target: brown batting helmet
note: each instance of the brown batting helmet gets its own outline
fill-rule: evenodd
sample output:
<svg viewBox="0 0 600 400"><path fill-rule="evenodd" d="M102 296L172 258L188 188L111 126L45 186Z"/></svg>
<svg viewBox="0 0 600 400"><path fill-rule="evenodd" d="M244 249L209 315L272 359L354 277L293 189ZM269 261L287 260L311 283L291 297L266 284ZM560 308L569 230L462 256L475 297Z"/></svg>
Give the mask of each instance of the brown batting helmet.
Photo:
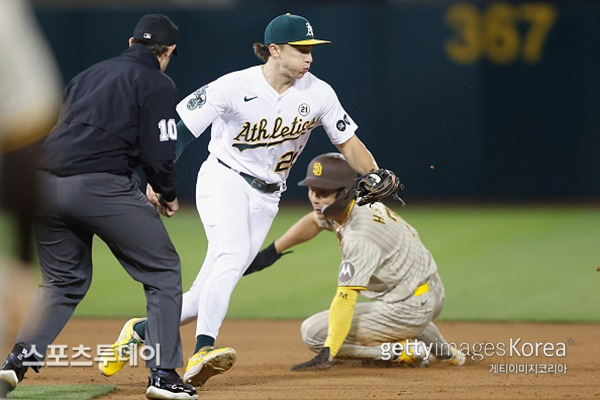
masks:
<svg viewBox="0 0 600 400"><path fill-rule="evenodd" d="M355 197L355 191L357 175L345 159L343 155L335 152L320 155L311 160L307 168L306 178L298 183L298 185L326 189L338 190L335 202L324 209L323 212L326 217L333 217L345 210L346 208Z"/></svg>

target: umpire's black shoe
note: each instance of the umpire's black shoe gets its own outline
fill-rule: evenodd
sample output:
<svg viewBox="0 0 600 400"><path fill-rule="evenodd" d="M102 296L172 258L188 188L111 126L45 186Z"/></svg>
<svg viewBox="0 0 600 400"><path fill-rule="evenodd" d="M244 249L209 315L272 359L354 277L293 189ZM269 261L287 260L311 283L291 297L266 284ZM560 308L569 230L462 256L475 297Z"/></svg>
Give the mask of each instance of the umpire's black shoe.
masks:
<svg viewBox="0 0 600 400"><path fill-rule="evenodd" d="M197 400L198 398L195 388L192 386L184 383L177 373L172 369L169 370L152 368L150 372L146 394L147 399L184 399Z"/></svg>
<svg viewBox="0 0 600 400"><path fill-rule="evenodd" d="M0 369L0 398L5 398L9 393L15 389L18 383L22 381L27 370L28 366L23 365L23 361L28 351L22 344L16 344L11 352L8 356L4 364Z"/></svg>

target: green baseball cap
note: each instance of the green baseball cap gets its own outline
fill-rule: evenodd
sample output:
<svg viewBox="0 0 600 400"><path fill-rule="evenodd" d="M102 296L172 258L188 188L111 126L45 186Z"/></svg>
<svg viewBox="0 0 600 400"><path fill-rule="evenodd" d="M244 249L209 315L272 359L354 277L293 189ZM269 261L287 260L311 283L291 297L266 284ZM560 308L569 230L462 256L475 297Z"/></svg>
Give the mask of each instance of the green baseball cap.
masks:
<svg viewBox="0 0 600 400"><path fill-rule="evenodd" d="M315 39L312 27L308 20L300 16L287 13L274 18L268 25L265 30L264 39L266 45L273 44L308 45L329 44L331 41Z"/></svg>

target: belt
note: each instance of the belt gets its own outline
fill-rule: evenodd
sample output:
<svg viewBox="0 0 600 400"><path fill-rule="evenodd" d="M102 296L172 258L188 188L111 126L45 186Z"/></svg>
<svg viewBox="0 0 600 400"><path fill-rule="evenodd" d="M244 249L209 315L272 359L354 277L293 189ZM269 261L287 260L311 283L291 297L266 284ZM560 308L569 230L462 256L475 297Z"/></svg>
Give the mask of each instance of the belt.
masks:
<svg viewBox="0 0 600 400"><path fill-rule="evenodd" d="M262 180L240 171L235 170L221 160L217 159L219 163L237 173L249 183L251 187L257 190L268 194L276 192L280 189L280 185L275 183L267 183Z"/></svg>
<svg viewBox="0 0 600 400"><path fill-rule="evenodd" d="M417 287L417 288L414 292L414 296L419 296L428 292L429 290L429 286L428 282L427 282Z"/></svg>

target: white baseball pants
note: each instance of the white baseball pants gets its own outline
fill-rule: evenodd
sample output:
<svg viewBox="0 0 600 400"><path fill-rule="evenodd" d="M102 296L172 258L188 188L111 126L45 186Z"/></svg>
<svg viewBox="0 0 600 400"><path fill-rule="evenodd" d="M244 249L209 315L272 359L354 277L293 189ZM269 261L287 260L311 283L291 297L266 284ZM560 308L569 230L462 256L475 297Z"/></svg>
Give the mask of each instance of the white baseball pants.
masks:
<svg viewBox="0 0 600 400"><path fill-rule="evenodd" d="M189 291L184 294L181 321L181 325L186 324L197 318L196 335L207 335L216 339L225 316L233 289L262 246L279 208L280 193L269 194L263 193L251 187L239 174L219 163L216 157L211 155L202 165L198 174L196 190L196 203L205 231L208 242L207 254L198 275Z"/></svg>

